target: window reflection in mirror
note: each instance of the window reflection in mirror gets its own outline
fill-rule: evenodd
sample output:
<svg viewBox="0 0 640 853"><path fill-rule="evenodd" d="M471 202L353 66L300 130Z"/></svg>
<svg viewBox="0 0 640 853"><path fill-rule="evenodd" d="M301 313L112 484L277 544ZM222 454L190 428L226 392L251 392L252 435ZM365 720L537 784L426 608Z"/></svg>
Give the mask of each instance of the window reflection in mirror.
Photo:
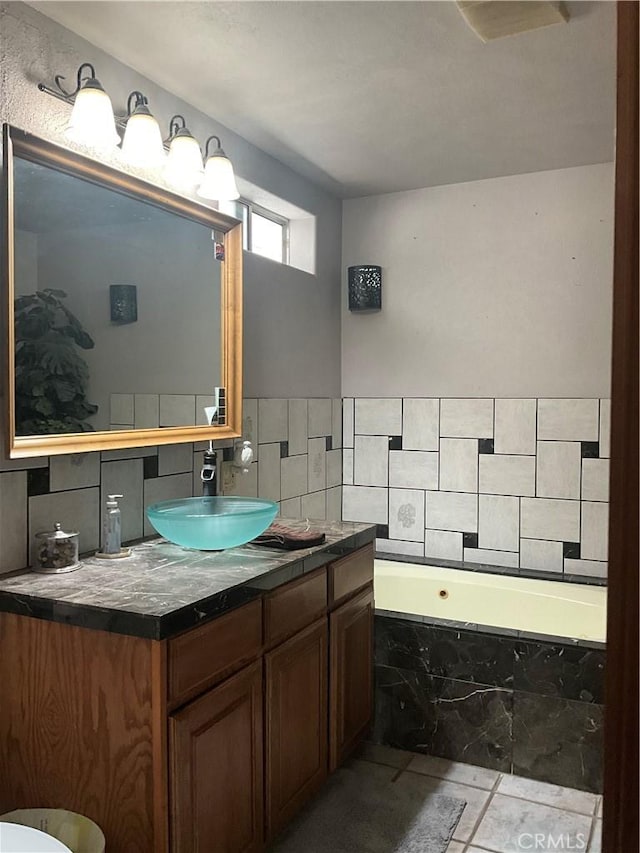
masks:
<svg viewBox="0 0 640 853"><path fill-rule="evenodd" d="M221 263L224 237L206 226L146 202L40 164L16 157L14 163L16 432L17 436L205 424L203 406L211 404L215 387L221 384Z"/></svg>

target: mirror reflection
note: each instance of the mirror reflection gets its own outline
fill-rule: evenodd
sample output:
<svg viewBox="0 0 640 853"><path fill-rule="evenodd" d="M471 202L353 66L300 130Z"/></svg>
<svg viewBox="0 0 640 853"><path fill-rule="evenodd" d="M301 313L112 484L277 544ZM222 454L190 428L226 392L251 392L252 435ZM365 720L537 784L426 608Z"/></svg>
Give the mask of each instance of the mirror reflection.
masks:
<svg viewBox="0 0 640 853"><path fill-rule="evenodd" d="M214 405L214 389L222 384L221 339L222 262L224 258L224 236L201 224L142 200L29 160L14 158L14 226L15 433L19 436L198 425L206 423L205 407Z"/></svg>

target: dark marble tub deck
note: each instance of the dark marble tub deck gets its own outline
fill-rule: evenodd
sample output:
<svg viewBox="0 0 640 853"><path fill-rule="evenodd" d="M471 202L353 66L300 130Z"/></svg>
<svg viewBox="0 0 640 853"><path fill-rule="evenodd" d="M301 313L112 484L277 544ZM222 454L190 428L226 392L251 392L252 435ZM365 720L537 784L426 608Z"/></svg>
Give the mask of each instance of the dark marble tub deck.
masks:
<svg viewBox="0 0 640 853"><path fill-rule="evenodd" d="M600 647L578 645L549 639L531 639L458 627L426 624L401 618L376 615L375 636L376 713L374 737L378 743L517 774L534 779L598 793L602 791L603 716L605 651Z"/></svg>

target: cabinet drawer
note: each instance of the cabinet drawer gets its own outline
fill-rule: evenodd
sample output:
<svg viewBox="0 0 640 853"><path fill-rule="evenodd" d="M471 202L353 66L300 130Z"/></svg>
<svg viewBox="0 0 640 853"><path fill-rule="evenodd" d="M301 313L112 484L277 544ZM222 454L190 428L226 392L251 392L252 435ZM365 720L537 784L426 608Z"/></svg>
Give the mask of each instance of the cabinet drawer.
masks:
<svg viewBox="0 0 640 853"><path fill-rule="evenodd" d="M260 600L256 600L212 621L201 627L193 629L169 641L168 646L168 701L174 707L226 677L260 654L262 649L262 604Z"/></svg>
<svg viewBox="0 0 640 853"><path fill-rule="evenodd" d="M271 647L287 638L308 625L325 613L327 606L327 582L326 567L322 568L276 589L265 596L264 603L264 617L265 645Z"/></svg>
<svg viewBox="0 0 640 853"><path fill-rule="evenodd" d="M341 601L373 582L374 564L374 554L373 543L329 565L329 579L330 605L332 606Z"/></svg>

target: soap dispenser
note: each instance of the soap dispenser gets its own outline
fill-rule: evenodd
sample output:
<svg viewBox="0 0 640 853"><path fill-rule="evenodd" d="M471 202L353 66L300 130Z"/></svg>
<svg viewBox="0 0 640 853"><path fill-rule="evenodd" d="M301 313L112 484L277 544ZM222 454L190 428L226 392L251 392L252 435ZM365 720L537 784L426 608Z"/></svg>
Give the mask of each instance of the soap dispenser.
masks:
<svg viewBox="0 0 640 853"><path fill-rule="evenodd" d="M108 559L114 559L131 556L131 548L122 548L121 543L121 513L118 504L118 500L124 495L114 495L108 495L103 523L102 551L96 552L95 556L99 558Z"/></svg>
<svg viewBox="0 0 640 853"><path fill-rule="evenodd" d="M121 550L121 513L118 504L118 500L124 495L108 495L103 524L103 546L102 551L104 554L113 555L119 554Z"/></svg>

